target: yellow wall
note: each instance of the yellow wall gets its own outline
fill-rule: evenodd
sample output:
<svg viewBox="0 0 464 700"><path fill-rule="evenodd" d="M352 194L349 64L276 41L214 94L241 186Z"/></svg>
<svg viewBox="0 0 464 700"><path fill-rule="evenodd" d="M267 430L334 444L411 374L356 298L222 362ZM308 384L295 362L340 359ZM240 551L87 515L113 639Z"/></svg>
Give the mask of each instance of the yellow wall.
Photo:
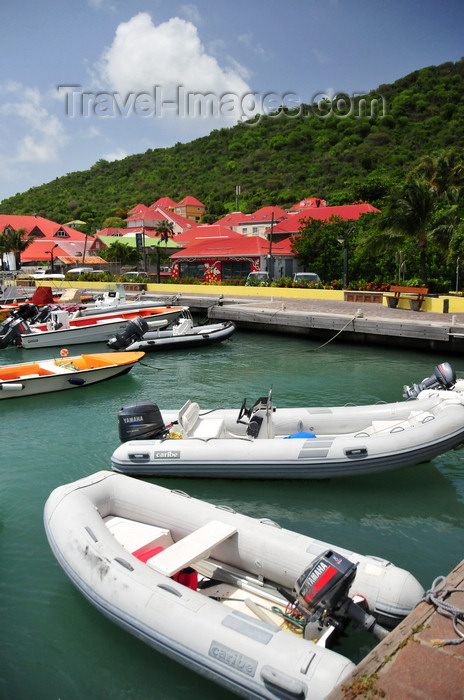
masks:
<svg viewBox="0 0 464 700"><path fill-rule="evenodd" d="M313 290L275 287L257 287L214 285L162 284L150 283L146 285L147 291L164 293L171 295L185 295L196 294L234 296L232 297L249 296L268 298L323 299L338 301L344 301L344 290L336 290L317 289ZM448 309L450 313L464 312L464 297L451 295L442 295L438 298L426 297L422 305L422 311L444 312L444 300L448 300ZM116 289L117 283L64 281L56 281L58 286L65 288L77 288ZM400 300L399 307L409 309L409 304L407 300ZM37 281L36 286L50 286L50 282ZM385 297L382 305L386 305Z"/></svg>

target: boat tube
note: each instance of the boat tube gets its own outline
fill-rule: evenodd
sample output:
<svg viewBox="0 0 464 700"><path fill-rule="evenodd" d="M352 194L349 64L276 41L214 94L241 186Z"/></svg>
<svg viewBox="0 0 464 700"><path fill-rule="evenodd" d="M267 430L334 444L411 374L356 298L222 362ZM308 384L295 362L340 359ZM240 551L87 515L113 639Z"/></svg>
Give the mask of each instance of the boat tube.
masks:
<svg viewBox="0 0 464 700"><path fill-rule="evenodd" d="M440 365L432 380L440 387L423 389L414 400L362 406L276 408L272 401L272 390L249 408L245 399L240 409L222 409L202 410L197 403L188 400L179 411L163 411L155 404L137 402L123 406L118 415L119 433L122 444L113 453L111 463L113 470L131 475L152 476L158 475L225 478L282 478L321 479L377 473L427 462L447 451L464 446L464 382L458 380L452 385L442 377L452 375Z"/></svg>
<svg viewBox="0 0 464 700"><path fill-rule="evenodd" d="M285 529L266 518L258 519L237 513L232 509L195 499L186 494L110 472L102 471L52 491L44 508L45 531L54 556L70 580L97 609L120 626L164 654L243 697L254 699L300 698L304 700L322 700L355 668L350 660L328 648L338 634L367 628L379 638L412 611L425 591L412 574L379 557L367 556Z"/></svg>

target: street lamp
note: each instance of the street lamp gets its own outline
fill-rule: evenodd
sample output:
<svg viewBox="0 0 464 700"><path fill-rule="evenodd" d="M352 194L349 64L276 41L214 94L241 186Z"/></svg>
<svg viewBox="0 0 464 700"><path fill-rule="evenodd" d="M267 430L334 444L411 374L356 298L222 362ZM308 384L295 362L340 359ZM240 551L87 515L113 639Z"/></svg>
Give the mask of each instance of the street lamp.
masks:
<svg viewBox="0 0 464 700"><path fill-rule="evenodd" d="M343 267L343 288L347 290L348 284L348 241L343 238L337 238L338 242L344 246Z"/></svg>
<svg viewBox="0 0 464 700"><path fill-rule="evenodd" d="M53 252L55 248L59 247L58 244L55 244L51 250L47 251L45 251L46 254L50 254L51 258L51 273L54 273L54 254Z"/></svg>

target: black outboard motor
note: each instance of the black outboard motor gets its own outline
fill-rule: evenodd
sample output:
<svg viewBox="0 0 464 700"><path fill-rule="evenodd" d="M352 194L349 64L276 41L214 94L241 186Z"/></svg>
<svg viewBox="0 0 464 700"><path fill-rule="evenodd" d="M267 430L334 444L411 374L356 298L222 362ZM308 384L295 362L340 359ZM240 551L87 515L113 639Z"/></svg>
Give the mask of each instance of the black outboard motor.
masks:
<svg viewBox="0 0 464 700"><path fill-rule="evenodd" d="M321 630L324 625L333 625L335 629L342 630L349 619L359 628L372 633L379 639L383 639L387 635L387 631L377 623L375 617L371 615L348 595L348 590L355 577L357 565L332 550L325 550L300 576L295 585L298 609L308 618L310 624L317 624ZM311 634L310 628L304 632L307 639Z"/></svg>
<svg viewBox="0 0 464 700"><path fill-rule="evenodd" d="M107 342L107 346L113 349L121 349L127 347L133 343L141 340L144 334L148 332L149 326L143 317L136 317L136 318L128 322L125 328L122 332L111 337Z"/></svg>
<svg viewBox="0 0 464 700"><path fill-rule="evenodd" d="M46 322L50 318L52 311L56 310L57 306L45 305L39 310L37 315L34 321L34 323L42 323Z"/></svg>
<svg viewBox="0 0 464 700"><path fill-rule="evenodd" d="M0 349L4 349L10 345L17 346L21 344L21 337L22 333L28 332L28 327L26 323L20 318L16 318L11 321L9 325L5 330L5 332L0 335Z"/></svg>
<svg viewBox="0 0 464 700"><path fill-rule="evenodd" d="M403 388L404 389L403 398L416 398L420 392L426 389L436 389L447 390L452 389L456 382L456 374L454 370L448 362L445 362L435 366L433 375L424 379L420 384L414 384L410 387L405 385Z"/></svg>
<svg viewBox="0 0 464 700"><path fill-rule="evenodd" d="M124 406L118 413L119 436L122 443L131 440L156 439L160 439L167 434L167 429L165 425L158 406L149 402L136 402Z"/></svg>
<svg viewBox="0 0 464 700"><path fill-rule="evenodd" d="M0 326L0 349L6 348L10 345L21 345L21 334L29 331L27 321L36 318L38 311L38 307L33 304L22 304L10 314Z"/></svg>

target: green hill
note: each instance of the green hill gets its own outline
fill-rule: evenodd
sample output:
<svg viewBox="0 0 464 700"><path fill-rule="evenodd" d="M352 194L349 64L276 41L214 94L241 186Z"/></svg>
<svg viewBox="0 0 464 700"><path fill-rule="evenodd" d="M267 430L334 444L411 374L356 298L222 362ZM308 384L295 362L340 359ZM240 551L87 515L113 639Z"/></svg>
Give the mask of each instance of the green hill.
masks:
<svg viewBox="0 0 464 700"><path fill-rule="evenodd" d="M403 180L406 173L426 156L432 156L444 150L453 150L457 159L464 159L464 59L456 63L447 63L418 70L390 85L384 85L350 105L348 95L344 102L319 105L303 105L301 114L283 111L263 118L258 124L241 123L232 128L215 130L205 137L164 149L154 149L111 163L100 159L90 170L72 173L4 200L0 205L1 213L29 214L33 212L59 222L77 219L86 220L88 233L100 227L105 219L138 203L150 204L161 196L168 196L177 201L189 193L206 203L209 217L213 220L235 208L235 185L241 185L240 209L247 213L267 204L290 205L306 196L319 196L334 204L348 203L362 199L379 206L393 184Z"/></svg>

